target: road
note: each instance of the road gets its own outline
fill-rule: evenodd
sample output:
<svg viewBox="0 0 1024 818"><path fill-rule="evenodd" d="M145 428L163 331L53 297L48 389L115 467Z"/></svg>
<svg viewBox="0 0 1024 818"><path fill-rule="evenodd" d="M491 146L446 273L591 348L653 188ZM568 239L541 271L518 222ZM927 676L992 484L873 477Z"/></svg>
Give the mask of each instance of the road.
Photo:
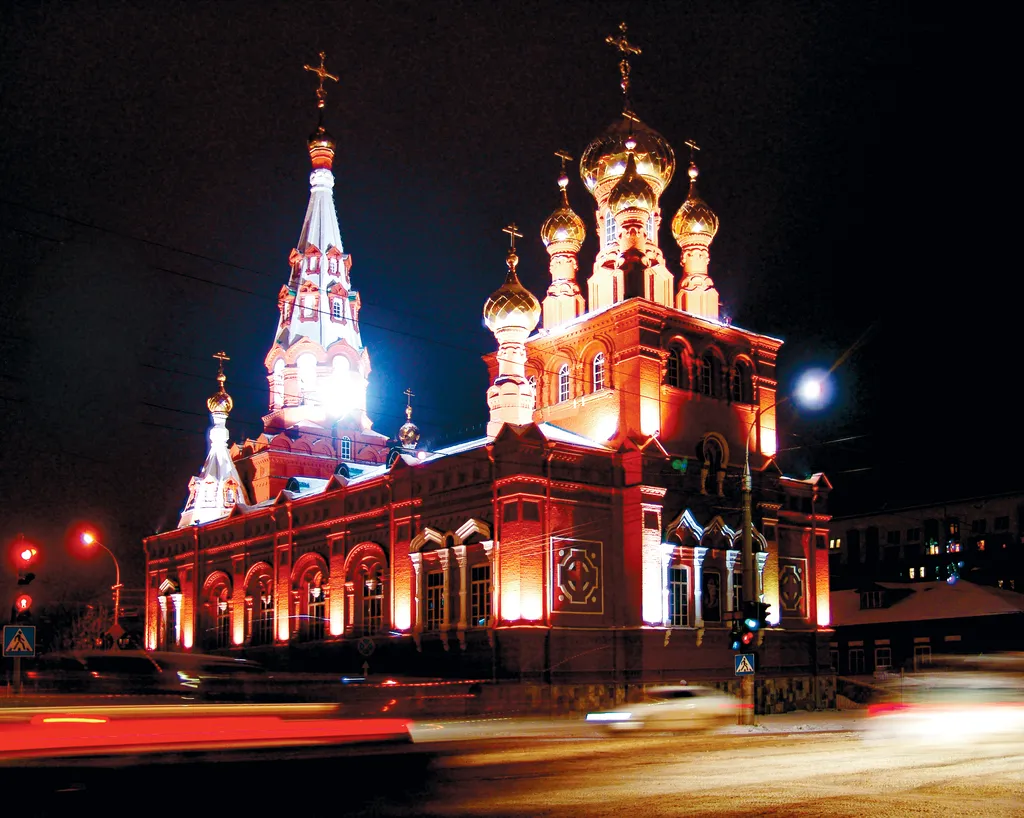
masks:
<svg viewBox="0 0 1024 818"><path fill-rule="evenodd" d="M758 732L734 729L707 736L637 736L602 738L576 724L563 723L562 736L546 738L533 728L516 733L507 721L503 727L479 722L479 734L500 733L507 737L374 747L247 751L229 761L223 754L176 753L160 764L122 757L107 765L73 766L67 761L23 769L0 767L0 793L32 795L28 802L15 797L18 817L83 814L99 806L107 815L179 815L196 810L220 814L257 811L262 815L303 813L366 816L679 816L904 816L909 815L1024 816L1024 742L927 749L869 739L848 724L820 732Z"/></svg>

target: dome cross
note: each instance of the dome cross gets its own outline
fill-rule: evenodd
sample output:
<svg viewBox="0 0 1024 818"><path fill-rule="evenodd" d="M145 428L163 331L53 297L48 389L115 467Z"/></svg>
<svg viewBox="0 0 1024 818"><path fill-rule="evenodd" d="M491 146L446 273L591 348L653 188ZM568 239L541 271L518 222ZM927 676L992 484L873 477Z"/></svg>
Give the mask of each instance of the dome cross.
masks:
<svg viewBox="0 0 1024 818"><path fill-rule="evenodd" d="M413 392L412 394L411 388L407 388L403 394L407 397L407 401L406 414L407 420L411 420L412 409L411 408L411 398L415 396Z"/></svg>
<svg viewBox="0 0 1024 818"><path fill-rule="evenodd" d="M621 77L621 84L627 108L630 82L630 64L628 59L629 55L641 55L641 49L629 42L626 36L627 27L625 22L621 22L619 28L620 33L617 37L609 35L604 42L616 47L622 56L619 65Z"/></svg>
<svg viewBox="0 0 1024 818"><path fill-rule="evenodd" d="M319 67L304 65L304 69L312 72L318 76L320 81L317 91L318 103L318 108L322 110L325 106L326 96L326 91L324 87L324 80L329 79L338 82L340 78L327 72L325 66L325 52L319 52L320 62Z"/></svg>

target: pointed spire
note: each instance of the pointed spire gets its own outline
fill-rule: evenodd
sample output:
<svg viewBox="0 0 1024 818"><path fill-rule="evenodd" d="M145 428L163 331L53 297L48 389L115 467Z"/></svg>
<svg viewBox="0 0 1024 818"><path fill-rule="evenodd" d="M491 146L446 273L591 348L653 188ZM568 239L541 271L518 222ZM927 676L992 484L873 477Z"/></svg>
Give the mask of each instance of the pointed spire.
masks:
<svg viewBox="0 0 1024 818"><path fill-rule="evenodd" d="M690 185L687 197L672 219L672 233L681 250L683 274L675 300L678 309L715 320L719 319L719 306L718 293L708 272L710 255L709 248L719 228L718 216L700 197L697 190L698 169L695 163L695 154L700 149L692 139L685 143L690 148L691 158L688 170Z"/></svg>
<svg viewBox="0 0 1024 818"><path fill-rule="evenodd" d="M561 202L554 212L546 219L541 229L541 238L550 257L549 269L552 280L543 302L543 323L545 328L551 328L581 315L586 308L576 278L578 267L577 255L586 235L583 221L570 207L567 196L568 177L566 165L574 159L566 151L558 151L554 155L561 160L561 174L558 180Z"/></svg>

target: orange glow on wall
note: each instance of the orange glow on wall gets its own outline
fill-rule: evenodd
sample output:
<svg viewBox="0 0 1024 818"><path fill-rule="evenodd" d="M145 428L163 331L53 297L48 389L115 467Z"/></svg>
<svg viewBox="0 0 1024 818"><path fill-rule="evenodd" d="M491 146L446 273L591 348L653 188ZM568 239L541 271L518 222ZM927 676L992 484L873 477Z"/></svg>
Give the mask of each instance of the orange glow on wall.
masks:
<svg viewBox="0 0 1024 818"><path fill-rule="evenodd" d="M768 428L762 424L761 435L761 451L764 456L774 456L777 451L777 447L776 432L774 428Z"/></svg>
<svg viewBox="0 0 1024 818"><path fill-rule="evenodd" d="M232 623L232 643L237 646L244 644L244 621L240 620L236 617Z"/></svg>
<svg viewBox="0 0 1024 818"><path fill-rule="evenodd" d="M518 621L521 617L521 610L518 577L513 582L506 577L501 590L501 611L502 619L507 622L511 622Z"/></svg>
<svg viewBox="0 0 1024 818"><path fill-rule="evenodd" d="M660 431L660 403L658 398L641 398L640 403L640 411L641 433L644 435L652 435Z"/></svg>
<svg viewBox="0 0 1024 818"><path fill-rule="evenodd" d="M411 625L411 615L412 603L410 591L404 587L395 589L394 600L394 607L393 622L395 629L402 631L410 629Z"/></svg>
<svg viewBox="0 0 1024 818"><path fill-rule="evenodd" d="M341 594L332 592L330 599L329 631L332 636L341 636L344 631L344 618L343 607L344 599Z"/></svg>
<svg viewBox="0 0 1024 818"><path fill-rule="evenodd" d="M815 569L816 593L816 620L819 627L825 628L831 626L830 601L830 593L828 551L823 549L816 549L812 540Z"/></svg>
<svg viewBox="0 0 1024 818"><path fill-rule="evenodd" d="M531 621L538 621L542 619L543 613L542 591L540 587L521 588L520 591L520 613L521 619Z"/></svg>

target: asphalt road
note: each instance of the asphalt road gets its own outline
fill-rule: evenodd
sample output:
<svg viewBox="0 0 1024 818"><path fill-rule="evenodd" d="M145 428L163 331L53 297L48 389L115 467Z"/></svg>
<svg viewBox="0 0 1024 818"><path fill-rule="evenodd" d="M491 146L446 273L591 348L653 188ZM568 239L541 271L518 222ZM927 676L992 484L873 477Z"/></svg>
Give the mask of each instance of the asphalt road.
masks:
<svg viewBox="0 0 1024 818"><path fill-rule="evenodd" d="M228 762L223 754L167 756L158 764L124 757L106 766L69 766L68 761L26 769L0 767L0 787L14 816L32 816L105 815L260 814L308 814L374 816L702 816L1024 816L1024 742L924 748L870 740L855 731L796 734L718 734L707 736L637 736L602 738L575 730L563 738L518 737L359 749L276 750L245 753Z"/></svg>

